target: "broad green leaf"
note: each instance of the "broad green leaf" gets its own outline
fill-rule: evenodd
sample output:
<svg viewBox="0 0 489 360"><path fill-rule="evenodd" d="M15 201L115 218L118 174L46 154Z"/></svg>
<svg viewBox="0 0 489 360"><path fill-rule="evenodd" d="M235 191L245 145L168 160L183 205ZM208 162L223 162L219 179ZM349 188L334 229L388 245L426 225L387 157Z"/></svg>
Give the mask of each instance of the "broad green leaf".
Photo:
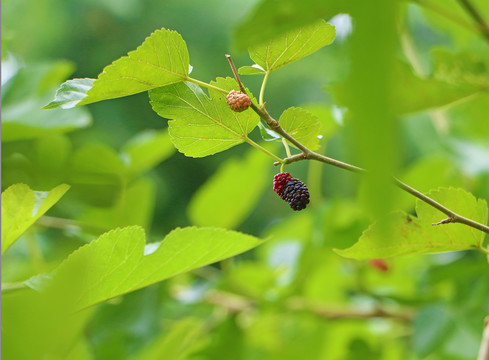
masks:
<svg viewBox="0 0 489 360"><path fill-rule="evenodd" d="M450 82L439 80L443 77L436 78L432 76L424 78L415 75L413 71L409 65L398 61L394 65L391 78L396 80L392 85L392 91L390 95L390 101L394 111L400 114L406 114L436 109L449 106L457 102L478 94L483 94L483 88L470 82ZM331 87L338 103L344 104L351 92L350 84L342 83Z"/></svg>
<svg viewBox="0 0 489 360"><path fill-rule="evenodd" d="M156 359L175 360L182 360L187 359L189 355L199 350L203 344L202 340L206 337L205 325L202 320L194 318L186 318L174 324L169 332L165 332L158 336L151 344L135 357L135 360L152 360Z"/></svg>
<svg viewBox="0 0 489 360"><path fill-rule="evenodd" d="M268 72L271 72L311 54L323 47L332 43L335 37L335 29L333 25L327 23L323 20L311 25L300 28L296 30L290 31L283 35L264 44L249 49L250 57L260 66Z"/></svg>
<svg viewBox="0 0 489 360"><path fill-rule="evenodd" d="M234 45L240 49L244 49L274 38L294 29L305 26L319 19L329 19L338 14L343 13L349 13L348 4L351 2L346 0L340 1L330 0L314 1L292 0L282 0L278 2L274 0L264 0L259 2L250 14L235 28L234 35Z"/></svg>
<svg viewBox="0 0 489 360"><path fill-rule="evenodd" d="M280 117L279 122L282 128L305 146L312 150L316 150L319 146L320 123L317 117L313 114L303 109L292 107L283 112Z"/></svg>
<svg viewBox="0 0 489 360"><path fill-rule="evenodd" d="M238 73L241 75L263 75L266 73L263 68L262 68L255 64L255 66L245 66L241 67L238 69Z"/></svg>
<svg viewBox="0 0 489 360"><path fill-rule="evenodd" d="M240 113L232 112L226 102L223 93L212 89L208 90L210 97L205 94L199 86L188 82L184 82L152 90L149 93L153 110L163 117L173 119L169 124L169 132L173 143L179 151L190 157L204 157L230 148L245 141L248 135L258 124L259 118L253 111L249 109ZM230 78L218 78L212 85L223 89L227 92L239 88L235 80Z"/></svg>
<svg viewBox="0 0 489 360"><path fill-rule="evenodd" d="M53 108L69 109L75 107L83 98L87 96L87 92L93 87L94 80L96 79L85 78L81 79L75 79L69 80L65 82L60 86L56 92L55 97L49 104L45 105L42 109L55 109Z"/></svg>
<svg viewBox="0 0 489 360"><path fill-rule="evenodd" d="M103 100L121 97L180 82L188 78L189 66L189 56L185 42L177 32L162 28L154 32L134 51L129 52L127 56L122 57L105 68L95 81L92 88L87 92L86 96L77 105L83 105Z"/></svg>
<svg viewBox="0 0 489 360"><path fill-rule="evenodd" d="M358 259L381 258L407 254L436 253L441 252L474 249L481 245L485 234L478 230L463 224L454 223L433 226L448 216L418 199L416 205L417 218L403 212L397 211L369 227L352 247L342 250L334 250L339 254L346 257ZM477 200L473 195L461 189L451 188L442 188L430 191L427 195L438 202L460 214L483 224L487 224L488 210L486 201L481 199ZM390 227L390 238L383 237L383 232L378 230L381 225Z"/></svg>
<svg viewBox="0 0 489 360"><path fill-rule="evenodd" d="M64 62L55 62L57 63L39 64L20 69L2 88L2 141L12 141L36 138L52 134L64 133L88 126L91 122L91 116L86 109L77 109L69 114L59 109L49 112L40 109L46 103L55 87L73 71L73 64Z"/></svg>
<svg viewBox="0 0 489 360"><path fill-rule="evenodd" d="M175 150L167 130L158 131L150 130L141 133L130 139L123 147L121 156L128 166L128 171L130 175L136 175L149 170L172 155Z"/></svg>
<svg viewBox="0 0 489 360"><path fill-rule="evenodd" d="M240 224L249 214L260 198L266 180L267 167L271 165L270 159L264 154L252 148L248 153L247 157L243 159L237 159L233 158L222 164L222 165L213 176L202 185L191 200L188 210L188 214L193 224L201 226L217 226L227 228L233 228Z"/></svg>
<svg viewBox="0 0 489 360"><path fill-rule="evenodd" d="M125 181L125 164L116 152L108 146L102 144L90 143L76 150L71 159L69 167L69 182L72 186L72 193L80 198L86 203L98 206L112 206L116 202L124 187Z"/></svg>
<svg viewBox="0 0 489 360"><path fill-rule="evenodd" d="M43 284L43 278L36 283L37 288L50 288L53 292L62 291L68 284L77 283L76 289L71 289L72 303L75 309L82 309L106 300L166 279L173 276L241 253L261 244L261 240L252 236L218 228L198 228L194 227L180 228L173 230L159 243L153 243L145 245L145 234L142 228L135 226L121 229L116 229L104 234L97 239L75 251L55 270L55 274L51 284ZM44 282L49 279L45 277Z"/></svg>
<svg viewBox="0 0 489 360"><path fill-rule="evenodd" d="M2 242L1 250L2 254L40 217L54 205L66 192L70 186L63 184L49 191L34 191L24 184L16 184L6 189L2 194L1 215L2 223L1 232Z"/></svg>
<svg viewBox="0 0 489 360"><path fill-rule="evenodd" d="M2 109L2 141L16 141L37 138L52 134L57 134L64 133L87 127L91 124L91 116L86 109L76 109L72 112L67 113L60 109L55 109L51 113L40 109L45 104L45 100L38 100L26 99L25 101L7 106L6 104Z"/></svg>
<svg viewBox="0 0 489 360"><path fill-rule="evenodd" d="M148 230L153 216L156 191L154 182L150 179L145 177L138 177L127 186L121 194L116 203L111 207L105 207L103 208L98 206L88 207L84 213L78 219L81 223L88 224L92 227L94 226L98 229L112 229L118 227L133 225L139 225ZM99 231L98 234L102 233L104 231Z"/></svg>

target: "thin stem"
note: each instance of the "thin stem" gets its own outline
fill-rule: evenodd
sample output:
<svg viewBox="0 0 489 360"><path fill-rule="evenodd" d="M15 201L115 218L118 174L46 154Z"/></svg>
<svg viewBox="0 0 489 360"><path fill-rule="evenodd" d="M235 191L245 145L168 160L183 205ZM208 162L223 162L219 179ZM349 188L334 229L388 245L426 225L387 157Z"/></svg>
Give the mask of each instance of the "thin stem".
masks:
<svg viewBox="0 0 489 360"><path fill-rule="evenodd" d="M263 152L275 160L276 160L277 163L284 164L284 160L280 158L279 157L263 147L256 143L252 140L247 137L245 141L249 143L250 145Z"/></svg>
<svg viewBox="0 0 489 360"><path fill-rule="evenodd" d="M239 86L241 91L244 93L246 93L246 91L239 77L239 75L234 64L232 60L231 55L227 54L225 55L229 63L234 75L237 82Z"/></svg>
<svg viewBox="0 0 489 360"><path fill-rule="evenodd" d="M478 248L480 251L488 255L489 255L489 249L488 249L482 246L484 245L480 244Z"/></svg>
<svg viewBox="0 0 489 360"><path fill-rule="evenodd" d="M489 26L487 22L485 20L482 15L474 6L471 2L470 0L458 0L461 5L477 24L478 26L478 30L483 37L488 41L489 41Z"/></svg>
<svg viewBox="0 0 489 360"><path fill-rule="evenodd" d="M263 106L264 102L264 93L265 89L269 76L270 72L267 71L265 74L261 87L259 97L259 106Z"/></svg>
<svg viewBox="0 0 489 360"><path fill-rule="evenodd" d="M292 156L290 150L290 149L285 138L282 138L282 142L286 151L287 157L291 157Z"/></svg>
<svg viewBox="0 0 489 360"><path fill-rule="evenodd" d="M187 80L188 81L204 87L211 89L216 90L224 94L228 94L228 91L226 90L210 84L193 78L188 77Z"/></svg>
<svg viewBox="0 0 489 360"><path fill-rule="evenodd" d="M478 355L477 360L489 360L489 317L488 315L485 319L484 324L484 329L480 346Z"/></svg>
<svg viewBox="0 0 489 360"><path fill-rule="evenodd" d="M475 32L479 32L479 28L462 17L455 13L448 10L444 7L437 4L431 1L425 0L414 0L414 2L423 7L430 10L435 12L444 17L471 31Z"/></svg>

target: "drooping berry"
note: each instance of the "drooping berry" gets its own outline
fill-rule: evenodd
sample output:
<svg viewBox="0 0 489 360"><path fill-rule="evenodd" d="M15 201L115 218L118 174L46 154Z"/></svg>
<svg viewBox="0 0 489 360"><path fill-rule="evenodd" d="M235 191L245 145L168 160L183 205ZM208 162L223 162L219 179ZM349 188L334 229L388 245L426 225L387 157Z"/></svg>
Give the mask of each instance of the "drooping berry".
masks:
<svg viewBox="0 0 489 360"><path fill-rule="evenodd" d="M231 109L232 110L236 112L241 112L247 109L251 105L251 101L249 97L244 93L240 91L232 90L228 93L226 100L227 98L227 103Z"/></svg>
<svg viewBox="0 0 489 360"><path fill-rule="evenodd" d="M289 172L283 172L275 175L273 183L274 185L274 191L284 200L289 203L289 204L292 209L297 211L305 208L309 202L309 192L307 186L301 181L292 177Z"/></svg>

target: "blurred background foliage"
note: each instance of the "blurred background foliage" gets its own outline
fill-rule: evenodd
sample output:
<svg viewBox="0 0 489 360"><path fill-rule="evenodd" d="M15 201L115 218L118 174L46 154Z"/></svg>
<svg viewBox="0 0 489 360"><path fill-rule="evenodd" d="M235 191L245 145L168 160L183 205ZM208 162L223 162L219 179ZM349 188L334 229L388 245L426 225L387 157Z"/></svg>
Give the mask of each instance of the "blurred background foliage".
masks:
<svg viewBox="0 0 489 360"><path fill-rule="evenodd" d="M321 119L323 139L320 152L345 161L363 161L357 155L381 156L403 181L424 192L440 186L461 187L489 201L489 74L489 44L457 1L402 1L395 13L385 1L357 9L349 2L339 5L332 1L205 1L205 5L190 1L48 0L44 1L6 0L2 2L2 190L20 181L37 190L49 190L63 182L73 186L57 205L2 256L4 356L10 359L381 359L474 359L477 354L485 315L489 314L489 276L486 257L473 251L388 259L384 268L370 263L343 259L330 250L351 246L373 219L363 201L372 196L371 186L349 173L317 163L300 162L286 168L310 186L312 205L302 213L293 213L271 190L271 181L277 170L265 157L244 144L211 157L190 159L175 151L166 132L166 122L152 111L145 93L70 110L39 110L51 100L58 85L68 78L96 77L103 67L138 46L154 30L163 27L179 31L188 45L194 77L205 81L232 75L224 55L231 52L238 67L253 64L244 50L250 44L322 17L337 26L337 37L332 45L273 74L266 92L267 110L276 117L289 106L303 106ZM56 318L56 305L16 288L17 283L56 267L70 252L110 229L135 224L145 227L149 241L158 241L172 229L189 225L216 225L271 239L253 251L134 292L82 312L71 322ZM384 120L366 119L365 129L374 128L369 139L358 140L349 125L353 118L345 109L354 101L381 104L387 97L399 120L392 128ZM351 82L352 67L360 77L370 72L394 83L392 94L382 93L381 87L357 88ZM393 189L385 195L395 200L384 206L413 211L414 199ZM365 42L362 51L393 52L380 69L374 69L375 53L360 57L355 41ZM350 15L359 13L358 23L366 26L362 36L354 37ZM250 75L242 80L257 95L261 79ZM489 2L474 0L476 8L489 21ZM379 24L398 30L399 37L387 41ZM392 143L382 141L393 134Z"/></svg>

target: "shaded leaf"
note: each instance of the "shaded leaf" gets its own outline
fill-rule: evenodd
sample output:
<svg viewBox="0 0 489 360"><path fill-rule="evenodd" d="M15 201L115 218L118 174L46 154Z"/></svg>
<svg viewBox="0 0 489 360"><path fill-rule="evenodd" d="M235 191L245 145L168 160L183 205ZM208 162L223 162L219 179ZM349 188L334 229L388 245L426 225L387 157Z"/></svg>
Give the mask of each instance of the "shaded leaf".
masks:
<svg viewBox="0 0 489 360"><path fill-rule="evenodd" d="M169 132L173 143L179 151L190 157L204 157L230 148L245 141L248 135L258 124L259 118L253 111L247 110L240 113L232 112L226 102L223 93L213 89L209 90L210 98L205 94L200 87L192 83L186 82L155 89L150 92L151 106L160 116L174 120L169 121ZM219 78L210 84L224 89L226 93L231 90L239 88L235 80L230 78Z"/></svg>
<svg viewBox="0 0 489 360"><path fill-rule="evenodd" d="M85 308L106 300L166 279L175 275L186 272L199 267L210 264L246 251L260 244L261 240L252 236L232 231L216 228L198 228L194 227L178 228L169 233L161 243L145 245L145 235L142 228L134 226L121 229L116 229L104 234L97 239L75 251L56 269L51 285L45 283L49 278L40 279L36 284L37 288L47 288L54 292L61 291L69 284L76 283L76 289L70 289L70 294L74 308L79 309Z"/></svg>
<svg viewBox="0 0 489 360"><path fill-rule="evenodd" d="M125 56L115 61L111 65L107 66L94 82L92 87L77 105L83 105L103 100L126 96L182 81L188 77L189 67L189 59L187 47L181 36L176 32L162 28L154 32L135 50L130 52Z"/></svg>
<svg viewBox="0 0 489 360"><path fill-rule="evenodd" d="M283 35L264 44L249 49L250 57L259 65L268 72L271 72L311 54L323 47L332 43L335 37L335 30L334 26L322 20L312 25L300 28L296 30L290 31Z"/></svg>
<svg viewBox="0 0 489 360"><path fill-rule="evenodd" d="M121 152L121 155L127 164L129 174L134 175L142 173L151 169L169 157L174 153L175 149L170 139L167 129L159 131L149 130L136 135L125 144Z"/></svg>
<svg viewBox="0 0 489 360"><path fill-rule="evenodd" d="M6 189L2 194L2 202L1 207L2 231L1 229L2 245L1 250L2 254L40 217L54 205L66 192L70 187L64 184L60 185L49 191L34 191L24 184L16 184Z"/></svg>
<svg viewBox="0 0 489 360"><path fill-rule="evenodd" d="M282 128L305 146L312 150L316 150L319 146L319 136L321 124L315 115L303 109L292 107L283 112L280 117L279 122Z"/></svg>
<svg viewBox="0 0 489 360"><path fill-rule="evenodd" d="M202 341L205 335L205 327L202 320L191 318L186 318L174 324L169 332L164 332L135 358L135 360L152 360L156 359L175 360L180 360L187 359L189 355L199 350L203 345Z"/></svg>
<svg viewBox="0 0 489 360"><path fill-rule="evenodd" d="M418 199L416 205L417 217L413 217L404 212L397 211L369 227L352 247L342 250L334 250L342 256L358 259L381 258L407 254L434 253L450 251L474 249L481 245L485 235L483 232L463 224L454 223L432 226L447 217L444 214ZM461 189L449 188L442 188L428 192L428 196L460 214L483 224L487 224L488 210L486 201L481 199L477 200L473 195ZM386 238L383 231L386 227L390 227L390 236Z"/></svg>
<svg viewBox="0 0 489 360"><path fill-rule="evenodd" d="M204 226L217 226L227 228L233 228L240 224L249 214L260 198L266 179L265 175L267 167L271 165L268 157L260 152L251 149L248 153L247 157L243 159L231 159L222 164L215 174L204 183L195 194L191 200L188 210L189 217L195 225Z"/></svg>

